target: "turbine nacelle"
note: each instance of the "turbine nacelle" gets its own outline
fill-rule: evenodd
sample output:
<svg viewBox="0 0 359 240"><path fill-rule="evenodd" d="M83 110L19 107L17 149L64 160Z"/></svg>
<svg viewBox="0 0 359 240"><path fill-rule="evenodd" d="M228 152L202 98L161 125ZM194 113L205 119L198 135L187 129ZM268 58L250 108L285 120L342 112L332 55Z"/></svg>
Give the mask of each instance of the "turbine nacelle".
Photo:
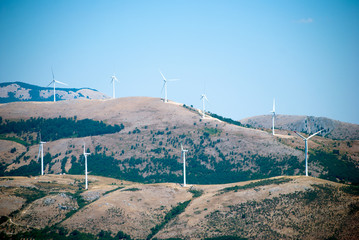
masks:
<svg viewBox="0 0 359 240"><path fill-rule="evenodd" d="M83 149L83 154L86 156L91 154L91 152L86 152L86 149L85 144L84 142Z"/></svg>
<svg viewBox="0 0 359 240"><path fill-rule="evenodd" d="M183 147L182 142L181 144L181 151L184 152L188 152L188 150L185 150Z"/></svg>
<svg viewBox="0 0 359 240"><path fill-rule="evenodd" d="M57 80L53 80L49 83L48 87L49 86L52 84L58 83L64 85L68 86L68 84L61 82Z"/></svg>
<svg viewBox="0 0 359 240"><path fill-rule="evenodd" d="M308 175L308 141L309 139L323 131L323 129L311 135L306 138L299 133L295 131L293 132L296 133L299 137L303 138L302 139L305 143L305 172L307 177Z"/></svg>
<svg viewBox="0 0 359 240"><path fill-rule="evenodd" d="M200 99L202 100L202 118L205 118L205 101L209 102L209 101L206 95L204 93L202 94Z"/></svg>
<svg viewBox="0 0 359 240"><path fill-rule="evenodd" d="M202 94L200 99L202 100L206 100L208 103L209 101L205 94Z"/></svg>
<svg viewBox="0 0 359 240"><path fill-rule="evenodd" d="M115 74L111 76L111 81L109 82L111 82L113 86L112 85L113 89L113 97L111 98L115 98L115 84L116 80L118 82L120 82L115 75Z"/></svg>
<svg viewBox="0 0 359 240"><path fill-rule="evenodd" d="M273 108L271 112L272 114L272 135L275 135L274 127L275 121L275 114L276 116L275 109L275 99L273 99Z"/></svg>
<svg viewBox="0 0 359 240"><path fill-rule="evenodd" d="M117 81L118 83L119 81L115 75L114 75L112 76L111 77L111 82Z"/></svg>
<svg viewBox="0 0 359 240"><path fill-rule="evenodd" d="M167 95L167 82L171 82L181 80L179 79L166 79L166 78L160 70L159 71L163 79L163 83L164 81L163 86L161 92L162 93L164 89L165 91L165 96L164 101L165 103L168 102Z"/></svg>
<svg viewBox="0 0 359 240"><path fill-rule="evenodd" d="M293 132L295 133L305 141L308 140L314 136L318 134L323 131L323 129L311 135L306 138L296 131Z"/></svg>
<svg viewBox="0 0 359 240"><path fill-rule="evenodd" d="M55 88L56 83L57 83L68 86L66 83L61 82L57 80L55 80L55 77L52 69L51 68L52 72L53 79L47 87L51 85L52 84L53 84L54 94L54 102L56 102L56 86Z"/></svg>

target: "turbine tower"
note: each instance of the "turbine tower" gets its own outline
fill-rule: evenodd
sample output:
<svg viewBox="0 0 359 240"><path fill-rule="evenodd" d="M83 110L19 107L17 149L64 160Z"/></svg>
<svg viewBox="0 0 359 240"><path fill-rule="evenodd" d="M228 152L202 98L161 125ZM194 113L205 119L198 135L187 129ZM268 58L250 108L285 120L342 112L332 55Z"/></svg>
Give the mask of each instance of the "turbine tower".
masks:
<svg viewBox="0 0 359 240"><path fill-rule="evenodd" d="M67 84L59 81L55 80L53 69L52 70L51 68L52 72L53 79L47 87L51 85L52 84L53 84L54 94L54 102L56 102L56 86L55 88L56 83L62 84L68 86Z"/></svg>
<svg viewBox="0 0 359 240"><path fill-rule="evenodd" d="M275 135L274 128L275 123L274 125L275 122L275 99L273 99L273 108L271 112L272 114L272 135Z"/></svg>
<svg viewBox="0 0 359 240"><path fill-rule="evenodd" d="M184 182L183 186L186 187L186 166L185 153L189 151L188 150L184 150L183 147L182 142L181 144L181 150L183 162L183 176Z"/></svg>
<svg viewBox="0 0 359 240"><path fill-rule="evenodd" d="M203 94L201 95L202 105L202 118L205 118L205 101L209 102L209 101L205 94Z"/></svg>
<svg viewBox="0 0 359 240"><path fill-rule="evenodd" d="M112 85L113 89L113 97L112 97L114 100L115 96L115 84L116 80L118 82L120 81L116 78L115 74L111 77L111 81L113 86Z"/></svg>
<svg viewBox="0 0 359 240"><path fill-rule="evenodd" d="M166 103L168 102L167 95L167 82L177 81L180 79L166 79L164 75L163 75L161 71L159 71L163 79L164 83L162 88L162 92L161 90L162 93L164 88L165 92L165 96L164 101Z"/></svg>
<svg viewBox="0 0 359 240"><path fill-rule="evenodd" d="M324 130L321 130L313 134L306 138L297 132L295 130L294 133L295 133L300 137L302 138L305 143L305 168L306 176L308 176L308 141L309 139L323 131Z"/></svg>
<svg viewBox="0 0 359 240"><path fill-rule="evenodd" d="M85 187L86 191L88 188L88 184L87 169L87 155L89 155L92 153L86 153L85 144L85 142L83 146L84 149L83 154L85 158Z"/></svg>
<svg viewBox="0 0 359 240"><path fill-rule="evenodd" d="M41 155L41 175L44 175L43 166L43 144L47 143L42 141L41 140L41 133L40 136L40 140L39 151L37 159L38 161Z"/></svg>

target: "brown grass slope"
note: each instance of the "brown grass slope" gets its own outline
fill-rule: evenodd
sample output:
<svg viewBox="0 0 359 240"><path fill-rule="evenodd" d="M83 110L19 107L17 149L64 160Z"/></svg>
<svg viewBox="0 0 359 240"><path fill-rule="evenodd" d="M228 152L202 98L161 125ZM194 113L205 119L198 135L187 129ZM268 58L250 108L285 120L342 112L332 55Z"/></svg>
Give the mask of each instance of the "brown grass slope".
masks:
<svg viewBox="0 0 359 240"><path fill-rule="evenodd" d="M304 116L288 115L276 115L275 122L275 128L286 130L302 132L310 133L314 133L322 129L324 129L322 136L333 139L342 140L359 140L359 125L357 124L348 123L335 120L323 117ZM240 120L242 124L247 124L257 128L265 128L270 129L272 126L272 115L261 115L259 116L251 117Z"/></svg>
<svg viewBox="0 0 359 240"><path fill-rule="evenodd" d="M81 193L78 188L83 185L83 176L61 175L48 175L34 178L17 177L0 179L1 199L5 198L17 200L18 204L5 204L0 201L1 214L9 218L0 224L0 231L10 234L44 228L48 226L63 227L70 232L76 230L87 233L98 234L101 230L111 231L114 236L119 230L136 239L144 239L151 233L150 229L164 221L164 217L172 208L185 201L191 200L184 212L170 219L154 237L161 239L173 238L190 239L203 239L208 237L233 236L251 239L326 239L332 237L339 239L359 239L359 197L357 192L345 185L310 177L280 177L258 181L252 181L219 185L195 185L190 187L204 193L200 196L194 199L188 188L184 188L176 184L165 183L159 184L143 184L120 181L115 179L94 176L90 176L89 190ZM87 200L81 209L77 204L76 193L80 193L79 197ZM43 194L31 199L30 190L34 193L41 191Z"/></svg>
<svg viewBox="0 0 359 240"><path fill-rule="evenodd" d="M159 239L173 238L190 239L201 239L222 236L235 236L250 239L323 239L334 237L341 239L355 239L359 238L358 222L359 218L358 205L359 198L343 192L343 185L309 177L276 178L284 183L266 184L265 180L262 185L250 187L250 182L226 185L226 189L230 186L239 186L245 189L222 191L225 187L221 185L211 186L195 186L206 191L202 196L192 201L185 211L168 224L155 236Z"/></svg>
<svg viewBox="0 0 359 240"><path fill-rule="evenodd" d="M99 152L116 159L121 168L128 168L128 162L132 158L145 160L141 163L134 167L141 170L144 177L157 173L173 173L178 175L182 172L180 166L178 170L168 169L159 169L149 159L154 158L175 158L178 163L180 162L180 140L189 149L188 158L196 157L199 153L214 157L198 163L213 171L215 163L226 161L233 165L232 172L243 171L256 172L256 164L253 160L253 155L270 158L279 162L286 158L293 156L303 161L304 157L302 152L279 142L277 138L273 138L268 132L235 126L212 118L201 119L198 112L189 110L180 104L172 102L165 104L159 98L139 97L119 98L121 99L99 100L75 100L56 102L24 102L4 104L0 105L0 116L4 119L15 120L36 117L52 118L60 116L65 117L77 117L77 119L84 119L88 118L105 122L109 124L124 124L125 130L118 133L82 138L62 139L45 144L45 152L50 152L52 156L58 155L51 160L53 165L50 172L48 164L45 172L61 173L61 161L67 156L70 160L73 155L79 160L82 152L82 145L84 140L93 154L96 146L102 146ZM37 160L38 144L30 147L23 157L27 161L22 160L9 166L8 170L15 169L23 165L29 164L32 160ZM66 170L71 169L71 161L67 161ZM205 132L210 137L204 138ZM131 133L136 129L140 129L135 133ZM161 151L153 151L161 147ZM156 134L159 130L163 134ZM314 176L319 174L313 171ZM287 167L283 165L283 170Z"/></svg>

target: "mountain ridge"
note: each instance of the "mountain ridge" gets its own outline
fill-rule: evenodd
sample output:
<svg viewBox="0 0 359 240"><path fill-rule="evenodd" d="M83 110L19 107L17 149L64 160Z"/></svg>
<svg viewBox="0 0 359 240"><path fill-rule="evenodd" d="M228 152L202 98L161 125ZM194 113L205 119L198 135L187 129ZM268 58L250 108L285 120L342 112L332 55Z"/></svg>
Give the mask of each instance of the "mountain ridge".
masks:
<svg viewBox="0 0 359 240"><path fill-rule="evenodd" d="M307 133L314 133L320 130L324 131L319 135L336 140L359 140L359 124L348 123L332 119L325 117L319 117L300 115L285 115L281 114L275 116L275 129L281 129L291 131L295 131ZM272 115L260 115L258 116L250 117L240 120L241 123L249 125L256 128L261 128L272 129Z"/></svg>
<svg viewBox="0 0 359 240"><path fill-rule="evenodd" d="M22 82L5 82L0 84L0 103L5 103L21 101L53 101L53 88L49 87L43 87ZM62 100L77 99L105 99L110 97L105 95L94 89L88 88L66 88L56 87L56 99L60 101Z"/></svg>

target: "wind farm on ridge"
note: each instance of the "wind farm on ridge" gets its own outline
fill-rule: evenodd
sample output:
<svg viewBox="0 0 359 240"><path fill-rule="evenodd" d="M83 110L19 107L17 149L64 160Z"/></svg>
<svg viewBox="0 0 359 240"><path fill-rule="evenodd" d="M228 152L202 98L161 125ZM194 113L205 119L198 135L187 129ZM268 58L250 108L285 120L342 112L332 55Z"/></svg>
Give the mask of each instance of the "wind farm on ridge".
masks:
<svg viewBox="0 0 359 240"><path fill-rule="evenodd" d="M323 131L321 130L306 138L300 134L295 131L293 131L305 141L305 175L308 176L308 144L307 140ZM168 82L174 82L180 79L167 79L159 69L160 76L161 74L163 81L163 86L161 91L164 95L163 102L168 104L168 97L167 92ZM184 149L181 142L181 153L183 165L183 186L185 187L187 186L186 181L186 170L185 153L189 151ZM206 100L208 103L209 101L205 93L202 93L200 99L202 102L202 110L198 110L198 113L201 114L202 119L206 118L205 104ZM91 154L85 151L85 144L84 142L83 151L83 155L85 159L85 189L88 190L88 186L87 173L88 175L87 166L87 156ZM273 99L273 108L271 112L272 114L272 135L275 136L275 119L276 115L275 108L275 99ZM120 83L114 73L111 78L112 88L113 96L112 94L112 99L115 99L116 97L115 93L116 83ZM45 143L40 140L38 160L40 157L40 150L41 152L41 175L43 175L43 144ZM52 75L53 79L50 85L53 84L54 88L54 102L56 102L56 98L55 83L66 84L56 80L52 69Z"/></svg>
<svg viewBox="0 0 359 240"><path fill-rule="evenodd" d="M63 222L58 224L71 232L77 229L94 234L104 229L115 233L119 230L136 238L145 238L152 236L168 238L166 231L179 234L174 236L185 237L185 229L193 229L188 236L208 236L216 236L213 227L219 227L226 234L238 234L238 231L232 232L219 226L225 219L219 221L216 216L217 212L232 213L252 219L249 214L254 210L247 201L261 202L261 198L271 201L271 197L290 197L295 191L299 191L298 199L316 184L334 184L318 178L326 170L318 165L318 150L325 146L331 149L335 141L321 137L310 138L310 147L314 155L309 162L309 169L306 169L302 138L296 137L293 131L277 129L273 137L272 115L267 119L271 127L266 129L241 126L235 121L231 125L229 119L222 118L205 111L205 106L201 109L197 109L170 101L167 95L167 102L160 98L140 97L130 97L105 100L76 100L41 103L14 103L10 105L17 112L21 112L24 119L34 119L45 116L51 120L59 117L76 121L83 121L90 117L96 121L112 125L122 123L126 127L118 132L101 135L88 135L79 138L67 137L49 141L45 135L45 128L41 133L41 141L45 140L43 145L44 167L45 175L27 181L50 182L68 181L80 189L81 196L86 199L98 199L87 201L85 207L70 211L77 212L71 217L63 217ZM157 233L151 231L160 220L153 222L150 212L162 215L171 210L170 206L186 202L191 201L179 218L170 221L182 230L174 230L171 225ZM30 210L10 220L19 225L33 223L24 219L28 216L41 216L34 206ZM77 207L67 196L58 195L56 202L65 201L67 205L62 204L63 212ZM34 143L22 157L31 160L36 151L40 152L41 145ZM245 204L247 211L242 214L224 209L232 204ZM14 119L14 111L6 112L3 105L0 112L4 119ZM331 207L322 216L333 221L329 214L335 210ZM235 191L251 184L264 187L257 187ZM110 176L121 180L102 179L98 176ZM40 171L37 164L35 171L31 171L31 175L38 175ZM262 228L251 223L252 226L269 236ZM41 199L36 201L55 201L52 195L45 200ZM300 209L297 203L292 203L290 212L295 208ZM200 195L203 190L202 195L191 200L191 193ZM260 209L270 212L267 206L261 205ZM350 203L349 198L342 198L342 203ZM188 217L191 225L183 226ZM120 220L124 222L122 227L115 224ZM18 169L26 169L28 161ZM327 194L320 197L315 202L323 198L329 199ZM36 140L40 140L40 133L35 133ZM160 210L147 209L145 206L155 207ZM106 195L102 195L104 191L115 191ZM141 226L133 223L141 221L145 222ZM84 223L94 229L81 227ZM205 99L201 94L200 102L204 103ZM309 227L316 235L320 232ZM66 128L66 123L57 129ZM136 206L137 211L132 210L131 206ZM99 223L87 224L93 220ZM175 87L175 82L167 87ZM303 176L307 170L309 177ZM130 184L124 180L135 181ZM14 169L20 164L13 164ZM336 209L343 205L337 204ZM164 203L164 199L170 203ZM162 206L156 204L162 202Z"/></svg>

